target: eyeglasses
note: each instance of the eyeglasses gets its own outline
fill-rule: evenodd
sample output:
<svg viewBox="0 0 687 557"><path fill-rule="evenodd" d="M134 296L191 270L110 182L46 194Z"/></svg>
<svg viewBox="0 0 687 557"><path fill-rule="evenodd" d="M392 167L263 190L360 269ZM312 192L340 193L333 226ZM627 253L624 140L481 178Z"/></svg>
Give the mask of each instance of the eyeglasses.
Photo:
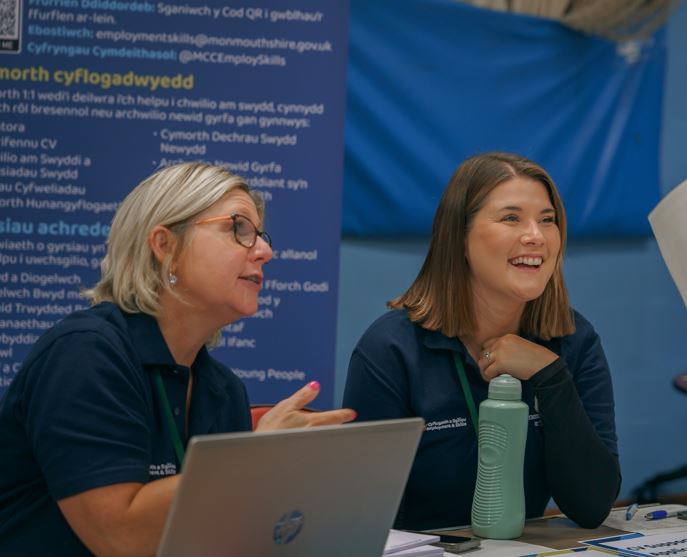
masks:
<svg viewBox="0 0 687 557"><path fill-rule="evenodd" d="M211 217L195 221L193 224L200 225L226 221L232 221L232 227L235 240L241 245L247 248L251 248L255 245L258 236L264 240L271 248L272 240L268 233L263 230L259 230L250 220L242 215L234 213L234 215Z"/></svg>

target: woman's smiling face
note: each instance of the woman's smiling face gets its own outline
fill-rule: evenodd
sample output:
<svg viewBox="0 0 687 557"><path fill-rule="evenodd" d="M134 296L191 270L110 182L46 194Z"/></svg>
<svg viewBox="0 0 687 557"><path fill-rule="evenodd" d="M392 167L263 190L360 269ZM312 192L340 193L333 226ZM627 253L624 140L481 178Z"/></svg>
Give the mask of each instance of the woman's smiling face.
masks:
<svg viewBox="0 0 687 557"><path fill-rule="evenodd" d="M535 299L542 294L555 269L561 246L561 238L553 205L546 187L540 182L527 177L517 176L500 184L492 190L470 224L466 249L473 295L493 303L525 303Z"/></svg>

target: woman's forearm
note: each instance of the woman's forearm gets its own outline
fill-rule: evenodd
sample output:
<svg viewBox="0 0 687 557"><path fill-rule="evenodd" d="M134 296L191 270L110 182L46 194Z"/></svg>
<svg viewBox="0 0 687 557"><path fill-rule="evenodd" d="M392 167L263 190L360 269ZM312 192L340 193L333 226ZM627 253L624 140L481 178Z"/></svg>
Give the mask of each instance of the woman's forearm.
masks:
<svg viewBox="0 0 687 557"><path fill-rule="evenodd" d="M121 483L94 489L58 501L58 505L71 527L84 544L98 557L141 556L154 556L158 547L168 512L179 482L180 474L144 484L136 483Z"/></svg>
<svg viewBox="0 0 687 557"><path fill-rule="evenodd" d="M539 412L542 421L548 480L554 500L562 512L581 526L589 528L597 527L607 516L618 494L621 480L618 459L600 438L582 404L571 375L563 359L558 359L531 379L538 402Z"/></svg>

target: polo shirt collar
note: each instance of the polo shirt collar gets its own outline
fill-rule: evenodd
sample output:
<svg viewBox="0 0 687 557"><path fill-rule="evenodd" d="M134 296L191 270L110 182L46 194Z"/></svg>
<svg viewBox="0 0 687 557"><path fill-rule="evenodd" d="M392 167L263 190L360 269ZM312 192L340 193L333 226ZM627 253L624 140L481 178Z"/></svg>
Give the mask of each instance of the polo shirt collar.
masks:
<svg viewBox="0 0 687 557"><path fill-rule="evenodd" d="M438 331L432 331L424 329L425 334L423 342L426 347L433 349L447 350L460 352L462 354L466 354L466 349L463 343L456 337L449 337ZM553 343L553 341L543 341L534 335L524 334L520 334L524 339L546 346L548 349Z"/></svg>
<svg viewBox="0 0 687 557"><path fill-rule="evenodd" d="M144 367L159 367L174 368L179 366L175 361L165 341L156 319L151 315L143 313L128 313L122 312L124 316L131 334L132 341ZM208 380L212 392L222 392L227 381L226 374L218 371L205 346L203 345L192 365L195 372Z"/></svg>
<svg viewBox="0 0 687 557"><path fill-rule="evenodd" d="M197 370L198 374L208 381L208 386L212 393L224 397L226 394L226 385L229 380L226 370L218 366L209 354L207 349L204 345L199 352L194 362L193 369Z"/></svg>
<svg viewBox="0 0 687 557"><path fill-rule="evenodd" d="M449 337L438 331L432 331L424 329L425 333L423 342L425 346L431 349L446 350L465 354L466 350L464 344L456 337Z"/></svg>
<svg viewBox="0 0 687 557"><path fill-rule="evenodd" d="M197 355L192 365L196 378L194 386L194 397L204 400L203 407L198 412L194 411L191 417L191 431L210 431L210 427L216 422L219 411L222 407L225 400L229 398L226 386L229 380L226 370L220 366L216 365L204 345ZM152 316L144 313L137 313L133 314L122 312L129 328L131 338L143 366L148 369L155 367L176 368L183 367L175 362L165 341L156 319ZM213 407L218 411L212 412Z"/></svg>
<svg viewBox="0 0 687 557"><path fill-rule="evenodd" d="M127 323L132 341L141 360L141 363L145 366L157 366L174 367L177 365L169 350L156 320L153 316L143 313L130 313L122 312Z"/></svg>

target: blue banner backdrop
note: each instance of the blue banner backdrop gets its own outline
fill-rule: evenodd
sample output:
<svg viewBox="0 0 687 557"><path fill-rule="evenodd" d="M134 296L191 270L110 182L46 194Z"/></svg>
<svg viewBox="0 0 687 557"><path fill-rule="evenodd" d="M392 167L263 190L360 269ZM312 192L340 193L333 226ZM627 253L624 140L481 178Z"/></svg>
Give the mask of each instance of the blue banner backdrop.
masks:
<svg viewBox="0 0 687 557"><path fill-rule="evenodd" d="M480 151L503 150L521 153L546 167L559 187L568 212L570 237L650 235L646 215L660 197L658 152L665 56L664 30L642 43L617 44L574 31L550 20L480 9L449 0L351 0L351 10L343 222L344 234L391 236L428 234L439 198L455 167L465 158Z"/></svg>
<svg viewBox="0 0 687 557"><path fill-rule="evenodd" d="M12 380L21 361L40 333L70 311L86 306L78 291L96 280L109 224L119 202L141 180L159 166L185 160L204 160L222 165L247 178L266 200L266 228L274 239L275 257L265 270L266 277L257 315L226 327L214 355L232 367L246 383L253 402L270 403L282 398L312 379L320 381L323 389L315 406L323 408L333 405L333 388L347 48L348 3L340 0L291 0L262 0L228 5L220 0L192 3L104 0L30 0L3 2L3 33L14 36L0 44L0 394Z"/></svg>

